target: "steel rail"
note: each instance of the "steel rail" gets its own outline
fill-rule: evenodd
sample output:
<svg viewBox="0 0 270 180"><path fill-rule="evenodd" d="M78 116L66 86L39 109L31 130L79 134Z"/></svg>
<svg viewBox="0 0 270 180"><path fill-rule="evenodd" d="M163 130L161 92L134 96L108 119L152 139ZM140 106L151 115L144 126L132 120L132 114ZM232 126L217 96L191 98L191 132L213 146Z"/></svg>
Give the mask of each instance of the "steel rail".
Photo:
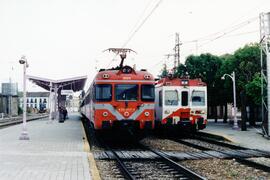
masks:
<svg viewBox="0 0 270 180"><path fill-rule="evenodd" d="M0 129L14 125L23 123L23 120L21 119L16 119L18 120L14 120L3 122L5 123L0 123ZM48 117L48 115L43 116L35 117L31 119L31 118L27 120L27 122L36 120L41 119Z"/></svg>
<svg viewBox="0 0 270 180"><path fill-rule="evenodd" d="M238 157L233 158L236 160L236 161L240 163L248 166L251 167L262 170L266 172L270 172L270 167L253 161L249 160L246 159L238 156ZM201 150L214 150L213 148L205 147L200 145L185 141L180 140L176 140L172 139L176 142L180 142L179 143L183 142L183 144L187 145L194 148ZM215 150L215 151L225 155L229 156L232 155L223 151L217 150ZM250 153L240 152L243 153L248 154ZM241 150L240 148L239 150Z"/></svg>
<svg viewBox="0 0 270 180"><path fill-rule="evenodd" d="M205 137L199 136L195 136L195 140L196 139L207 142L213 144L221 146L226 147L237 150L250 150L249 148L243 147L236 145L231 144L224 142L212 139L212 138ZM255 150L264 154L265 154L266 157L270 157L270 152L265 151L256 149L251 149L254 150Z"/></svg>
<svg viewBox="0 0 270 180"><path fill-rule="evenodd" d="M134 180L136 179L128 169L125 164L121 159L121 157L119 157L119 155L110 147L105 143L103 139L101 139L101 137L96 138L98 139L98 140L105 148L106 149L112 153L114 158L118 164L118 166L124 177L129 180Z"/></svg>
<svg viewBox="0 0 270 180"><path fill-rule="evenodd" d="M145 149L146 149L152 152L157 155L162 159L164 163L170 166L174 169L183 174L188 178L194 180L205 180L206 178L200 175L189 169L178 163L167 157L167 155L161 152L159 152L148 147L139 143L139 145Z"/></svg>

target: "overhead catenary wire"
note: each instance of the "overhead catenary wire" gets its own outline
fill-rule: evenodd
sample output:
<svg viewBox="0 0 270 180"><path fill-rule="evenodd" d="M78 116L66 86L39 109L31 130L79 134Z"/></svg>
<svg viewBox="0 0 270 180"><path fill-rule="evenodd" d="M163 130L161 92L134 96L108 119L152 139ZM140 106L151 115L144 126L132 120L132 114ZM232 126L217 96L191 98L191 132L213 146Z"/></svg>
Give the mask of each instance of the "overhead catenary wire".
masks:
<svg viewBox="0 0 270 180"><path fill-rule="evenodd" d="M221 38L229 38L234 37L241 36L254 33L258 33L260 31L258 30L254 30L252 31L240 33L229 35L227 35ZM187 52L191 52L195 50L196 49L192 48L191 49L184 51Z"/></svg>
<svg viewBox="0 0 270 180"><path fill-rule="evenodd" d="M217 36L211 39L207 42L202 44L199 46L197 47L200 47L205 46L205 45L210 43L223 37L230 33L242 28L250 24L251 23L256 21L257 19L258 21L258 17L254 18L251 18L253 19L244 22L238 25L238 26L231 30L223 33L223 34Z"/></svg>
<svg viewBox="0 0 270 180"><path fill-rule="evenodd" d="M207 41L211 40L220 36L223 36L235 31L259 19L258 16L250 18L247 20L232 26L226 28L220 31L213 33L210 34L199 38L187 41L184 41L183 44L185 44L197 42Z"/></svg>
<svg viewBox="0 0 270 180"><path fill-rule="evenodd" d="M196 52L198 51L197 49L215 41L222 38L226 38L240 36L257 32L260 30L255 30L241 33L233 34L231 34L231 33L236 31L242 28L243 28L251 23L252 23L258 20L259 19L257 15L256 17L249 18L248 20L242 22L227 28L226 27L226 31L219 31L203 37L193 40L188 41L184 41L183 44L184 45L191 43L196 43ZM199 45L197 44L200 42L204 42L203 44ZM189 51L189 52L194 50L194 48L191 49L187 51ZM205 38L208 37L210 38ZM160 64L159 62L158 64Z"/></svg>
<svg viewBox="0 0 270 180"><path fill-rule="evenodd" d="M124 43L121 48L123 48L127 46L127 45L132 39L136 34L142 27L151 16L154 12L159 6L162 2L164 0L159 0L155 5L148 15L140 22L142 23L137 23L140 21L138 20L135 24L135 25L138 24L138 27L132 32L131 33L127 40ZM145 14L145 12L151 3L151 2L147 4L146 9L145 7L142 14ZM114 59L115 59L118 54L116 54L112 60L110 62L107 67L108 68L111 64Z"/></svg>

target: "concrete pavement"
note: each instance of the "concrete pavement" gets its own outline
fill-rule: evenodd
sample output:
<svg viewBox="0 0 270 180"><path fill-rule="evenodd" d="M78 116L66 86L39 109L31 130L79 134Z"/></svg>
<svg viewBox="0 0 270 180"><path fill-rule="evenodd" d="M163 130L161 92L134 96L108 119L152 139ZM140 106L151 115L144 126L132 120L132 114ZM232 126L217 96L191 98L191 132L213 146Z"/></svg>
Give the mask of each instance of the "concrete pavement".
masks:
<svg viewBox="0 0 270 180"><path fill-rule="evenodd" d="M27 127L29 133L30 139L29 141L25 140L19 140L22 126L21 124L13 126L0 130L0 179L3 180L85 180L92 179L89 170L88 153L84 151L83 130L81 123L78 116L70 115L70 119L61 124L56 121L50 124L48 123L48 119L44 119L28 122Z"/></svg>
<svg viewBox="0 0 270 180"><path fill-rule="evenodd" d="M202 130L202 132L205 132L222 136L239 145L250 148L263 150L268 151L270 151L270 140L269 140L265 138L261 135L261 129L259 128L249 127L248 125L247 130L248 131L241 131L241 129L237 130L232 129L232 125L228 123L223 123L221 119L216 123L215 124L214 120L209 120L206 129Z"/></svg>

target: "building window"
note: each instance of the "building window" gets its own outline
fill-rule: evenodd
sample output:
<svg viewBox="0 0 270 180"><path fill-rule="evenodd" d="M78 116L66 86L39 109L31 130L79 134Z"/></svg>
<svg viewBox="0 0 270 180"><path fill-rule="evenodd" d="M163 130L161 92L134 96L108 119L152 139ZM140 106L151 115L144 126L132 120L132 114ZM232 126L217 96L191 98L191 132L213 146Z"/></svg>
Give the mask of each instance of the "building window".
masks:
<svg viewBox="0 0 270 180"><path fill-rule="evenodd" d="M37 99L35 98L34 102L37 103Z"/></svg>
<svg viewBox="0 0 270 180"><path fill-rule="evenodd" d="M44 97L43 103L47 103L47 101Z"/></svg>
<svg viewBox="0 0 270 180"><path fill-rule="evenodd" d="M30 103L33 103L33 99L31 97Z"/></svg>
<svg viewBox="0 0 270 180"><path fill-rule="evenodd" d="M35 108L37 108L37 104L35 104Z"/></svg>
<svg viewBox="0 0 270 180"><path fill-rule="evenodd" d="M42 103L42 99L40 97L39 102L40 103Z"/></svg>
<svg viewBox="0 0 270 180"><path fill-rule="evenodd" d="M27 103L29 103L29 99L27 97ZM23 100L22 99L22 101L23 101Z"/></svg>

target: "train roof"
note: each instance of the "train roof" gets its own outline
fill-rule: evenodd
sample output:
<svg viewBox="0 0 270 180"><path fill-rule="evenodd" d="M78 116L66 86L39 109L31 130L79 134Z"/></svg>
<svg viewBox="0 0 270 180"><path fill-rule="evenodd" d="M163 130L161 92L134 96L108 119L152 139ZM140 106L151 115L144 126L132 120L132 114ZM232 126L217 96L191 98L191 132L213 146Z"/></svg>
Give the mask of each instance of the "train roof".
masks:
<svg viewBox="0 0 270 180"><path fill-rule="evenodd" d="M160 79L156 82L156 86L185 86L206 86L206 83L202 82L202 80L201 79L197 79L181 78L173 78L165 77Z"/></svg>
<svg viewBox="0 0 270 180"><path fill-rule="evenodd" d="M123 80L129 81L133 81L137 80L142 81L150 81L148 82L154 81L154 76L145 70L135 71L132 67L128 66L124 66L124 67L117 69L109 69L107 70L101 69L98 73L94 79L94 82L103 81Z"/></svg>

